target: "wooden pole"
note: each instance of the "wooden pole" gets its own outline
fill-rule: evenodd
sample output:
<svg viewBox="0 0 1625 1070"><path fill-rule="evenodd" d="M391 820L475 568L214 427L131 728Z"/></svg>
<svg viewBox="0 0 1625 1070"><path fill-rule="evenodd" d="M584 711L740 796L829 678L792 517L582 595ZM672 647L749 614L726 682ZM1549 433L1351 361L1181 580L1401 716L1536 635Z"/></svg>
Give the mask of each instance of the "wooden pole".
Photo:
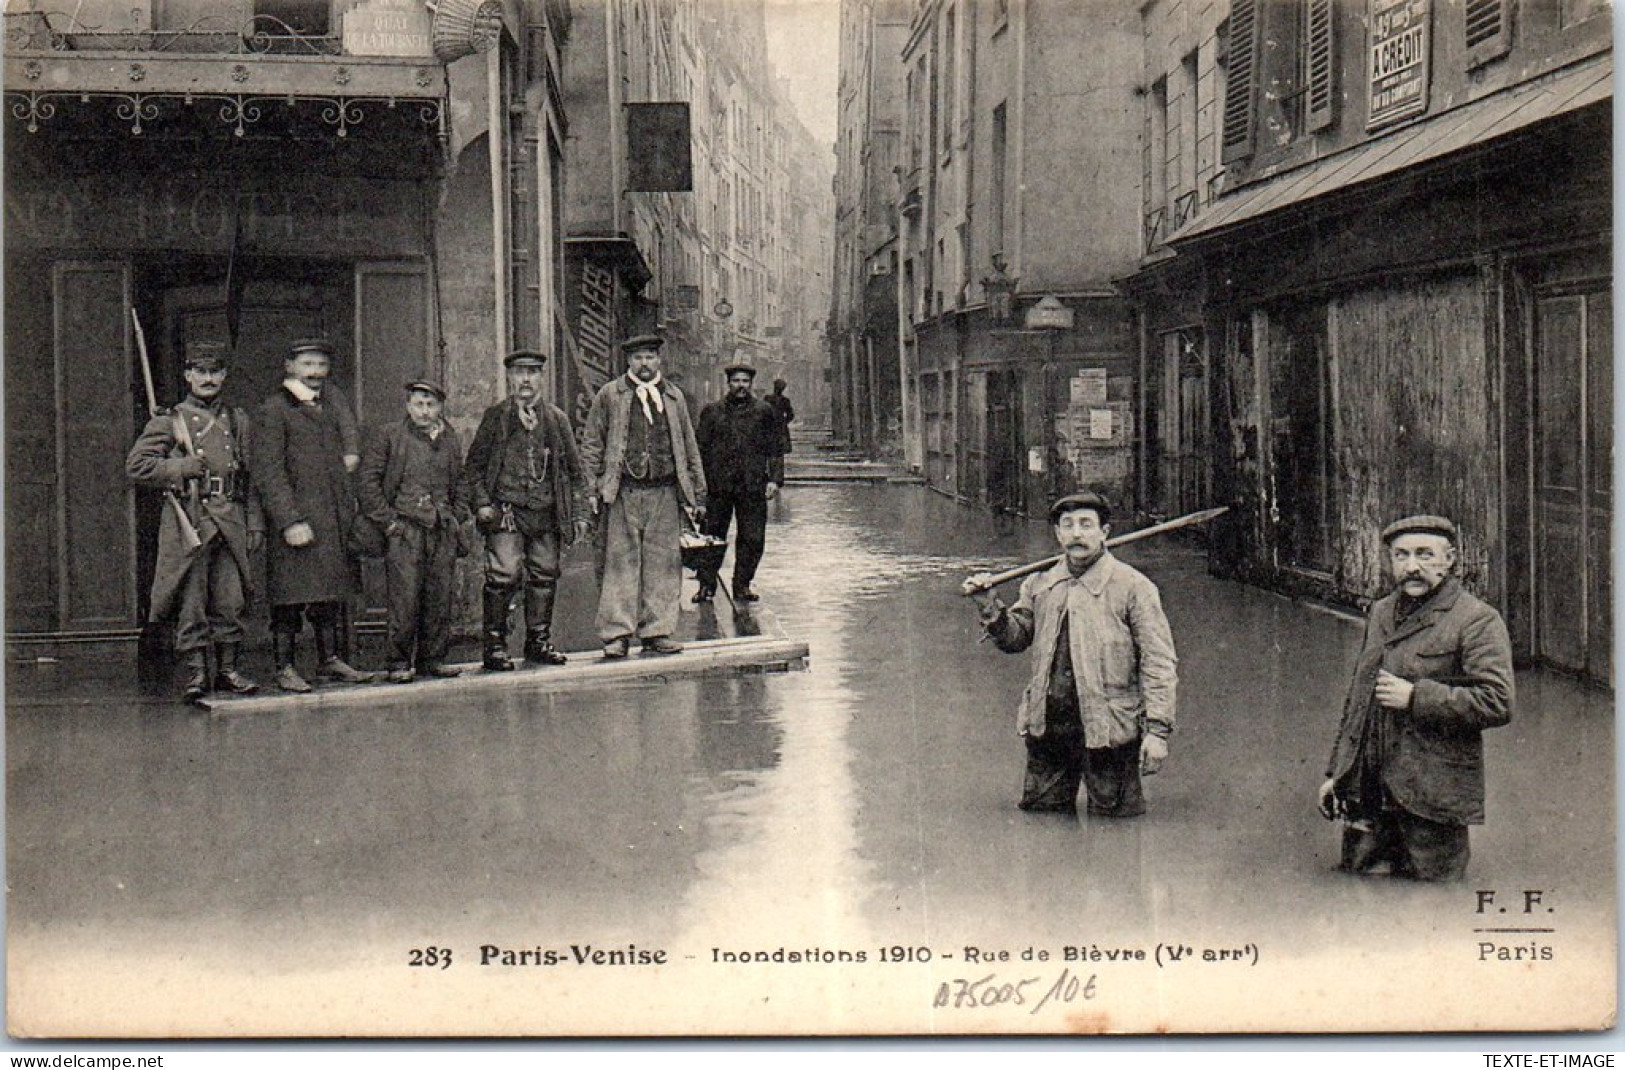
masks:
<svg viewBox="0 0 1625 1070"><path fill-rule="evenodd" d="M1228 511L1228 507L1211 508L1108 539L1105 544L1108 549L1215 519ZM1064 553L992 575L985 583L977 584L968 578L962 585L961 594L970 596L1051 567L1066 558Z"/></svg>

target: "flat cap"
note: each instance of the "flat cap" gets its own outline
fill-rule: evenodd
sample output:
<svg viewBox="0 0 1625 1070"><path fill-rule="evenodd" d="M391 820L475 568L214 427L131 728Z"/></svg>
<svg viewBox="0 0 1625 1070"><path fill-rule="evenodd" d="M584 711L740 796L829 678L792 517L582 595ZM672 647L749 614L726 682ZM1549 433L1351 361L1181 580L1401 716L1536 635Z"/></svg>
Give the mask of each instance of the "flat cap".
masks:
<svg viewBox="0 0 1625 1070"><path fill-rule="evenodd" d="M1093 491L1083 491L1058 498L1049 509L1049 520L1052 525L1058 523L1062 515L1070 511L1081 509L1089 509L1095 511L1101 525L1109 523L1111 518L1111 503L1102 495Z"/></svg>
<svg viewBox="0 0 1625 1070"><path fill-rule="evenodd" d="M520 365L544 367L548 359L547 354L537 350L527 349L519 349L511 352L504 358L504 368L510 368Z"/></svg>
<svg viewBox="0 0 1625 1070"><path fill-rule="evenodd" d="M1438 515L1421 514L1406 517L1393 522L1382 530L1381 539L1384 544L1388 544L1402 534L1415 533L1442 535L1454 544L1457 539L1456 526L1448 519Z"/></svg>
<svg viewBox="0 0 1625 1070"><path fill-rule="evenodd" d="M446 398L446 392L437 382L427 379L416 379L405 383L405 390L409 392L424 392L436 396L440 401L444 402Z"/></svg>
<svg viewBox="0 0 1625 1070"><path fill-rule="evenodd" d="M227 367L230 359L230 351L226 342L213 340L197 340L186 343L183 361L184 367L211 368L217 369Z"/></svg>
<svg viewBox="0 0 1625 1070"><path fill-rule="evenodd" d="M755 368L747 364L741 363L733 363L724 368L724 372L725 376L731 376L737 373L743 373L749 375L753 380L757 373Z"/></svg>
<svg viewBox="0 0 1625 1070"><path fill-rule="evenodd" d="M297 355L302 352L307 352L311 351L324 353L331 358L336 353L332 342L325 338L316 337L297 339L290 343L289 350L291 355Z"/></svg>
<svg viewBox="0 0 1625 1070"><path fill-rule="evenodd" d="M653 333L646 333L628 337L621 342L621 349L624 354L651 349L657 351L663 347L665 339L661 336Z"/></svg>

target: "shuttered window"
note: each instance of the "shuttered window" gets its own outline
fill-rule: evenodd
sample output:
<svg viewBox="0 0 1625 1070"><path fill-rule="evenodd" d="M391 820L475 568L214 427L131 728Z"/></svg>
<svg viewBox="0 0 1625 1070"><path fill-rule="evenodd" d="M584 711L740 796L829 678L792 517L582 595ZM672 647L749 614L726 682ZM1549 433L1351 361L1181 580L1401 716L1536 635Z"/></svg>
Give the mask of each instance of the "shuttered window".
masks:
<svg viewBox="0 0 1625 1070"><path fill-rule="evenodd" d="M1506 54L1510 49L1513 0L1467 0L1464 7L1465 25L1465 40L1468 70L1474 68Z"/></svg>
<svg viewBox="0 0 1625 1070"><path fill-rule="evenodd" d="M1307 0L1304 71L1305 75L1305 131L1310 132L1322 130L1332 125L1335 107L1334 46L1335 0Z"/></svg>
<svg viewBox="0 0 1625 1070"><path fill-rule="evenodd" d="M1257 65L1259 54L1257 0L1232 0L1227 46L1227 76L1223 118L1221 160L1226 163L1247 157L1254 151L1256 128Z"/></svg>

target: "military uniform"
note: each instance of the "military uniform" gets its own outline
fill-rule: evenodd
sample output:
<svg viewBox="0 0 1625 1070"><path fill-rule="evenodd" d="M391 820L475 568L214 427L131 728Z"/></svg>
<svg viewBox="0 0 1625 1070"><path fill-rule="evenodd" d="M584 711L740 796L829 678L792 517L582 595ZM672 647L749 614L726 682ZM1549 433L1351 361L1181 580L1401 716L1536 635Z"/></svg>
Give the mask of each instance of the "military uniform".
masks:
<svg viewBox="0 0 1625 1070"><path fill-rule="evenodd" d="M214 687L235 693L253 692L257 685L236 670L238 652L244 636L243 613L252 591L250 554L264 534L264 518L248 472L249 419L241 409L198 398L194 392L169 412L158 413L149 421L127 455L126 472L134 483L172 493L161 514L149 619L175 622L175 648L185 660L189 677L182 696L189 702L201 698L208 687L207 654L212 645L217 657ZM225 368L224 354L220 349L198 347L188 353L187 368ZM192 546L188 525L199 541Z"/></svg>

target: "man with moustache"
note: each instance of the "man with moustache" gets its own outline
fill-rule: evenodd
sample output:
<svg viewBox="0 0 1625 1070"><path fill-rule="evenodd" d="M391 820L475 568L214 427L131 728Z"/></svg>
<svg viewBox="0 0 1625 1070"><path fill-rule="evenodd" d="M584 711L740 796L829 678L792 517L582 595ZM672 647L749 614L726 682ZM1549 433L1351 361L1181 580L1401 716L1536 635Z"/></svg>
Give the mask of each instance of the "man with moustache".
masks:
<svg viewBox="0 0 1625 1070"><path fill-rule="evenodd" d="M168 506L161 514L150 611L151 621L175 620L174 646L187 668L182 701L195 704L209 690L208 655L211 644L216 654L215 689L234 694L254 693L258 684L238 671L238 653L245 634L243 615L252 586L251 557L264 542L264 517L250 480L246 460L250 421L242 409L222 404L221 394L230 370L225 344L205 341L187 345L183 374L189 393L172 411L153 416L128 453L126 467L129 478L138 485L173 490L201 544L189 549L177 509Z"/></svg>
<svg viewBox="0 0 1625 1070"><path fill-rule="evenodd" d="M1457 559L1455 524L1440 515L1416 515L1391 523L1381 534L1396 589L1373 605L1318 803L1324 817L1345 821L1340 870L1436 882L1463 878L1469 858L1468 826L1484 822L1483 730L1510 722L1515 693L1509 634L1498 612L1468 592L1452 573Z"/></svg>
<svg viewBox="0 0 1625 1070"><path fill-rule="evenodd" d="M672 636L679 622L683 564L680 549L681 509L686 506L703 519L708 488L684 395L661 378L661 336L646 334L626 339L621 346L629 371L607 382L595 395L585 425L581 449L595 511L603 510L603 575L596 623L605 658L625 658L635 635L646 655L676 654L684 648Z"/></svg>
<svg viewBox="0 0 1625 1070"><path fill-rule="evenodd" d="M484 626L484 668L489 671L512 671L515 667L507 648L511 606L515 593L523 588L525 627L524 660L531 665L561 665L568 660L551 642L553 616L566 538L580 539L586 530L584 471L572 429L564 411L542 399L546 354L522 348L504 358L509 397L487 408L469 451L463 474L464 492L485 539Z"/></svg>
<svg viewBox="0 0 1625 1070"><path fill-rule="evenodd" d="M699 588L693 599L695 603L711 602L717 588L731 520L738 515L732 593L735 603L758 601L751 585L765 549L768 502L775 498L783 482L783 455L778 446L779 419L773 407L751 393L756 370L745 364L734 364L725 369L727 388L725 397L702 408L695 433L704 466L707 494L704 533L724 539L723 544L709 550L699 566Z"/></svg>
<svg viewBox="0 0 1625 1070"><path fill-rule="evenodd" d="M1065 559L1025 579L1017 602L1008 608L986 586L991 574L979 573L965 583L977 601L984 629L1000 649L1011 653L1033 648L1032 675L1018 708L1017 728L1027 745L1025 788L1019 807L1026 811L1075 813L1080 780L1086 789L1088 814L1101 817L1132 817L1145 813L1142 776L1156 773L1167 756L1167 741L1174 728L1177 681L1175 650L1156 586L1137 570L1117 559L1106 549L1111 511L1107 499L1094 492L1082 492L1057 499L1048 514Z"/></svg>
<svg viewBox="0 0 1625 1070"><path fill-rule="evenodd" d="M376 674L358 671L350 663L350 601L359 590L359 565L350 540L357 507L349 473L359 462L346 400L327 384L334 350L329 340L314 338L294 341L285 360L285 380L261 406L255 448L249 456L254 482L261 495L270 532L267 566L276 684L284 691L302 693L312 689L296 667L297 642L305 619L310 620L318 653L317 676L343 683L369 683Z"/></svg>

